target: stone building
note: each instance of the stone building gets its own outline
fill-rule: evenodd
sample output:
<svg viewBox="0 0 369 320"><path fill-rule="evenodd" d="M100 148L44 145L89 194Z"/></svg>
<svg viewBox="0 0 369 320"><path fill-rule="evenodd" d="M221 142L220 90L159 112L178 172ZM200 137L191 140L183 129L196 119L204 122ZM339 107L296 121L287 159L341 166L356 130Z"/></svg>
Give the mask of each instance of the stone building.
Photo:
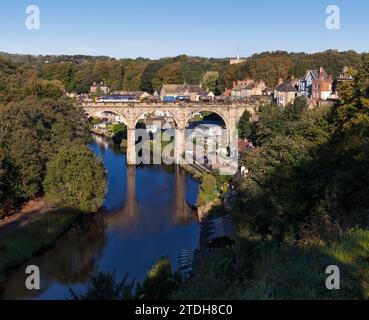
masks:
<svg viewBox="0 0 369 320"><path fill-rule="evenodd" d="M318 106L320 101L327 101L330 97L332 93L332 88L333 80L331 76L328 76L323 67L322 69L322 66L319 70L319 74L318 78L313 80L312 83L312 90L311 105L314 106Z"/></svg>
<svg viewBox="0 0 369 320"><path fill-rule="evenodd" d="M248 98L254 96L260 96L264 94L264 91L266 87L265 82L261 80L257 81L252 79L247 79L245 80L241 80L236 83L236 82L233 83L233 87L232 87L230 96L235 98L236 99L243 99Z"/></svg>
<svg viewBox="0 0 369 320"><path fill-rule="evenodd" d="M293 75L289 80L283 82L283 79L279 79L279 83L276 87L274 91L274 99L276 102L278 106L285 106L291 103L293 103L297 95L297 82L294 77Z"/></svg>
<svg viewBox="0 0 369 320"><path fill-rule="evenodd" d="M92 86L90 88L90 93L93 94L109 94L110 90L108 86L104 85L104 84L102 81L100 84L96 84L96 82L94 82Z"/></svg>
<svg viewBox="0 0 369 320"><path fill-rule="evenodd" d="M313 80L315 80L319 78L319 70L307 70L305 76L299 80L298 81L297 85L298 91L297 95L300 96L304 96L307 100L311 99L312 95L312 88ZM323 76L327 76L326 74Z"/></svg>
<svg viewBox="0 0 369 320"><path fill-rule="evenodd" d="M236 58L234 58L230 59L230 65L239 64L246 62L246 59L241 58L240 55L239 50Z"/></svg>

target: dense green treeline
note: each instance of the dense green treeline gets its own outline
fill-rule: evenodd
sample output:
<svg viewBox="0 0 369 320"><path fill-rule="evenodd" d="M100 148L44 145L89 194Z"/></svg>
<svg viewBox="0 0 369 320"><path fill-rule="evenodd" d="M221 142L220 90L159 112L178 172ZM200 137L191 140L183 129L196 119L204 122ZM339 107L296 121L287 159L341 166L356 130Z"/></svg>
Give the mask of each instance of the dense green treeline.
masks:
<svg viewBox="0 0 369 320"><path fill-rule="evenodd" d="M325 52L312 54L279 52L268 52L251 56L244 64L229 65L229 59L222 59L181 56L156 60L140 58L134 59L114 59L106 57L71 56L32 56L0 54L0 102L7 102L21 99L30 94L42 97L51 95L57 97L61 96L64 89L70 92L86 93L93 82L99 82L103 81L110 87L111 91L120 90L132 91L137 90L152 92L160 88L163 84L174 83L202 84L207 88L218 94L223 92L226 87L231 87L233 81L250 77L264 80L269 87L277 85L279 77L285 79L290 76L302 77L308 69L314 69L324 66L330 75L337 76L343 66L358 67L362 55L353 51L341 52L331 50Z"/></svg>
<svg viewBox="0 0 369 320"><path fill-rule="evenodd" d="M353 72L354 81L344 83L341 87L341 101L333 108L309 110L304 99L297 99L294 104L283 108L272 105L261 108L258 122L252 123L248 129L241 127L258 148L246 154L242 161L249 170L247 175L236 180L237 195L234 200L232 214L237 222L239 233L236 245L214 253L203 260L192 278L172 296L176 298L208 299L217 298L258 299L369 299L369 275L368 247L369 229L369 188L369 56L365 55L358 70ZM328 291L325 286L326 268L330 265L337 265L341 272L341 290Z"/></svg>
<svg viewBox="0 0 369 320"><path fill-rule="evenodd" d="M355 80L344 84L341 88L341 102L333 108L309 110L304 99L297 99L294 104L283 109L273 106L267 106L261 109L259 122L252 125L250 137L259 148L245 157L244 163L250 170L250 174L239 182L238 189L241 195L235 209L241 221L252 230L266 237L282 239L291 239L301 241L315 239L323 240L356 226L367 227L369 223L367 202L362 200L369 197L368 188L365 187L369 181L367 170L369 166L369 113L368 109L369 103L369 64L367 55L359 70L353 74Z"/></svg>
<svg viewBox="0 0 369 320"><path fill-rule="evenodd" d="M33 96L20 101L0 106L0 209L5 213L9 214L11 208L16 208L28 199L46 194L53 199L58 198L62 207L72 207L85 211L96 211L97 207L101 206L106 187L105 171L101 163L86 146L89 141L89 134L81 112L70 99L64 97L57 100L51 99L41 99ZM78 180L77 188L71 188Z"/></svg>

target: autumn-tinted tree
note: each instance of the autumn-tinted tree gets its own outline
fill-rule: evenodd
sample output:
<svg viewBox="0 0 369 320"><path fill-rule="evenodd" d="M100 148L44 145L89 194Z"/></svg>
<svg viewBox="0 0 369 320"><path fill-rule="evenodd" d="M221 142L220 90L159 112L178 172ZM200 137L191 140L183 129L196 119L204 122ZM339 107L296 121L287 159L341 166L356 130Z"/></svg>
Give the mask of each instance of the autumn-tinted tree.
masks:
<svg viewBox="0 0 369 320"><path fill-rule="evenodd" d="M244 64L230 65L228 59L211 59L181 55L176 57L153 60L140 58L119 60L106 57L92 57L80 55L72 56L46 56L40 57L0 54L0 102L7 102L22 99L29 94L35 94L35 86L29 87L28 79L33 79L33 83L37 85L37 95L44 96L50 93L54 94L50 87L56 87L53 83L41 81L53 81L58 80L66 90L79 93L88 92L91 85L95 82L103 81L110 87L111 91L120 90L132 91L137 90L153 91L160 88L164 83L177 83L200 84L204 75L208 73L219 73L219 78L216 82L216 89L214 89L214 81L209 85L209 89L218 93L222 93L224 89L232 86L233 81L249 78L265 81L268 86L272 87L276 85L279 78L286 78L291 75L301 77L310 69L317 69L321 66L325 67L328 73L337 76L343 66L359 67L361 55L353 51L341 52L331 50L324 52L311 54L279 52L267 52L250 56Z"/></svg>
<svg viewBox="0 0 369 320"><path fill-rule="evenodd" d="M363 59L361 67L358 71L351 71L354 81L347 81L341 84L339 89L341 98L340 102L337 108L337 118L339 123L340 129L349 133L356 134L360 136L368 136L369 132L369 53Z"/></svg>

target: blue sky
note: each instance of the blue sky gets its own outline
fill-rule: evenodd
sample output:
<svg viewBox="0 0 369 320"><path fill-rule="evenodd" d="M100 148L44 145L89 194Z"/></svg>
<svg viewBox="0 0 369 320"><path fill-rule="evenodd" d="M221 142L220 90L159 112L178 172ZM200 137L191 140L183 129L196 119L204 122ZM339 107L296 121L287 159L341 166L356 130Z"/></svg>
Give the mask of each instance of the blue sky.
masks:
<svg viewBox="0 0 369 320"><path fill-rule="evenodd" d="M184 54L211 57L224 57L235 56L239 47L242 56L247 56L258 52L276 50L315 52L328 49L369 51L369 0L311 0L307 1L283 0L114 0L0 0L0 51L15 53L44 54L75 54L106 55L119 58L128 57L143 57L156 58ZM25 28L26 8L30 4L38 5L41 13L41 30L29 30ZM326 7L333 4L339 6L341 13L341 30L329 30L325 28Z"/></svg>

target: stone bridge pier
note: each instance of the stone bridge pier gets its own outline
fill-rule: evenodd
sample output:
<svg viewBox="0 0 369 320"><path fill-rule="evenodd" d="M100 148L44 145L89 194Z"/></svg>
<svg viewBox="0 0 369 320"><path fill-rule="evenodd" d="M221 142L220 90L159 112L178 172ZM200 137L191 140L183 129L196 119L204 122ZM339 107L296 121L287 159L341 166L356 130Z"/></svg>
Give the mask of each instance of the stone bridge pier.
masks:
<svg viewBox="0 0 369 320"><path fill-rule="evenodd" d="M135 165L136 163L136 146L135 148L136 142L136 131L134 127L127 127L127 155L126 160L128 165Z"/></svg>

